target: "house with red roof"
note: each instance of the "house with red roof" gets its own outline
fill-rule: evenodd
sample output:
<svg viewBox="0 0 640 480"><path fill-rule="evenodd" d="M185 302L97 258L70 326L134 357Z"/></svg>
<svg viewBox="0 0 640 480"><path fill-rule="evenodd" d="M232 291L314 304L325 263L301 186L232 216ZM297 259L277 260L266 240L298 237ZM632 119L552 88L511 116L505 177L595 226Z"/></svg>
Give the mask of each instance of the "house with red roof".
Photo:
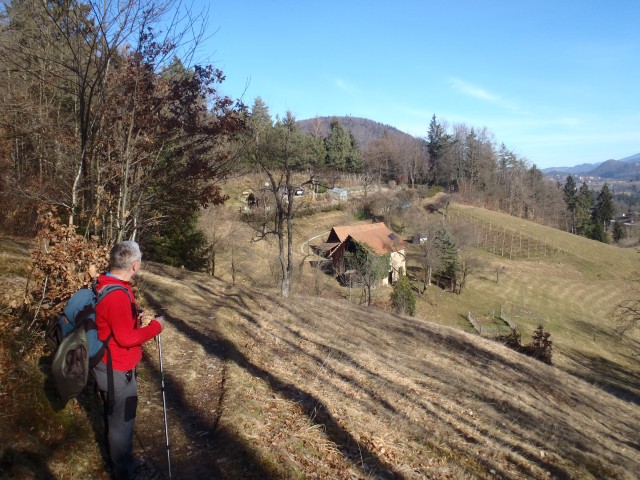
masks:
<svg viewBox="0 0 640 480"><path fill-rule="evenodd" d="M401 267L406 273L406 264L405 253L406 243L394 232L388 228L383 222L377 223L346 226L337 226L333 227L326 242L321 247L326 253L327 257L332 259L334 270L338 270L344 253L349 250L350 243L354 241L366 245L372 253L379 255L390 254L390 268L389 275L383 280L383 284L393 284L397 279Z"/></svg>

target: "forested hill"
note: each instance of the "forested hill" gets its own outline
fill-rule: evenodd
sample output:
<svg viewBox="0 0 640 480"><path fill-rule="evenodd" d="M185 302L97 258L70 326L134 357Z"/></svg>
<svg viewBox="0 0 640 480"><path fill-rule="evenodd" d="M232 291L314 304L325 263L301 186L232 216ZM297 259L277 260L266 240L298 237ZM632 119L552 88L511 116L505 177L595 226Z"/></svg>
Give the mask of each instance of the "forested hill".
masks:
<svg viewBox="0 0 640 480"><path fill-rule="evenodd" d="M360 147L363 148L373 141L382 137L386 132L393 137L403 137L414 138L410 135L401 131L394 127L368 119L348 116L334 116L330 117L318 117L297 121L302 131L324 137L328 136L331 122L335 119L352 133L356 139Z"/></svg>

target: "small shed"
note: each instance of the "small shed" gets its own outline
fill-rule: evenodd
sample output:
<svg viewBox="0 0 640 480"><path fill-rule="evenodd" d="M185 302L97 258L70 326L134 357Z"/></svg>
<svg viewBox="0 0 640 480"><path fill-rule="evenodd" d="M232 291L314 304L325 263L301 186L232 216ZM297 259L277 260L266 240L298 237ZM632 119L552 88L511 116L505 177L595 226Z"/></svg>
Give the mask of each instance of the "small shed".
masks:
<svg viewBox="0 0 640 480"><path fill-rule="evenodd" d="M341 188L336 188L338 187L330 189L328 191L330 197L341 201L345 201L349 198L349 194L348 190Z"/></svg>

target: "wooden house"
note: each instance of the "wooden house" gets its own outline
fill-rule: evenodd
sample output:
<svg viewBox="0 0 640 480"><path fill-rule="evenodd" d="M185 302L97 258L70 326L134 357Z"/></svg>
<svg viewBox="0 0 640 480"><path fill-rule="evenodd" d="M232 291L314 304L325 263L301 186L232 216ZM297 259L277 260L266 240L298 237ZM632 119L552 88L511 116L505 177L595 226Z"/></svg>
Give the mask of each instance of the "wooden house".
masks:
<svg viewBox="0 0 640 480"><path fill-rule="evenodd" d="M383 222L369 224L346 226L337 226L333 227L326 242L321 247L327 257L332 259L334 270L339 268L344 253L348 251L350 242L355 241L367 245L374 254L380 255L391 254L389 275L383 280L383 284L391 284L396 281L401 267L406 273L405 248L406 244L397 234L385 226Z"/></svg>

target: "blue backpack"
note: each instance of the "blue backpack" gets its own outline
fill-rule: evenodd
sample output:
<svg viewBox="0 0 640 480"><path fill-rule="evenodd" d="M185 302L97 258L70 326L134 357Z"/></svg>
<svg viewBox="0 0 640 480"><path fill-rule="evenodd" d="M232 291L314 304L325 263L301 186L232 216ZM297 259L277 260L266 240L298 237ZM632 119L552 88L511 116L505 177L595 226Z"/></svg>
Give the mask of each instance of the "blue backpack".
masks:
<svg viewBox="0 0 640 480"><path fill-rule="evenodd" d="M79 394L87 384L90 369L94 367L102 358L112 333L103 341L99 341L95 320L95 306L110 293L117 290L125 291L129 297L129 291L122 285L106 285L98 291L95 280L90 288L82 288L75 292L68 301L62 313L51 320L47 328L45 338L46 342L54 351L51 372L57 391L61 398L65 402Z"/></svg>

